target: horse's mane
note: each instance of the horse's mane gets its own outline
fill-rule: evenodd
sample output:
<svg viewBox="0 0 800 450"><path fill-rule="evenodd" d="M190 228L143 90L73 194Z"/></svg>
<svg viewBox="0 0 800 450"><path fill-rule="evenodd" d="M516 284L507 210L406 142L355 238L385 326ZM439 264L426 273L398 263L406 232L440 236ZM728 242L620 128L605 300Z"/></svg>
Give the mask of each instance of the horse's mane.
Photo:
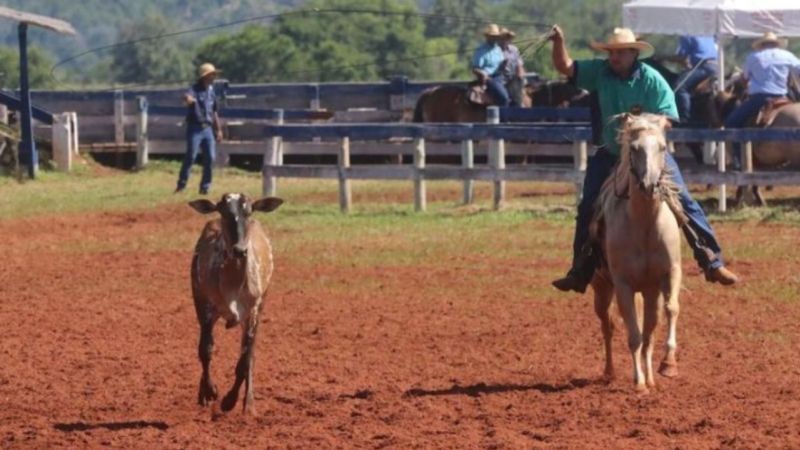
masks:
<svg viewBox="0 0 800 450"><path fill-rule="evenodd" d="M603 183L600 194L595 202L591 230L592 237L597 239L602 231L603 219L603 206L608 202L620 203L625 202L629 199L628 185L631 174L630 165L630 143L639 132L656 129L663 133L665 129L658 124L663 116L652 114L642 114L638 116L631 116L619 131L618 138L621 148L620 157L611 174ZM665 166L660 176L658 188L662 199L675 215L679 225L683 225L687 220L679 200L680 187L673 180L671 167Z"/></svg>

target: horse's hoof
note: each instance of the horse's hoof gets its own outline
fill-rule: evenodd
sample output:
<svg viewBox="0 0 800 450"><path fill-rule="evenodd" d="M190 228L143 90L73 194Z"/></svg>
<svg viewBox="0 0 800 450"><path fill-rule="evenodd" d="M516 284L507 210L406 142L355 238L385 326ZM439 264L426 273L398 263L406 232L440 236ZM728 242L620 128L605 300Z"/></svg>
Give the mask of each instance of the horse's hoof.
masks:
<svg viewBox="0 0 800 450"><path fill-rule="evenodd" d="M650 393L648 387L644 384L637 384L635 387L635 392L637 396L642 396L647 395Z"/></svg>
<svg viewBox="0 0 800 450"><path fill-rule="evenodd" d="M605 383L609 383L613 381L615 378L615 372L612 370L606 370L603 375L602 379Z"/></svg>
<svg viewBox="0 0 800 450"><path fill-rule="evenodd" d="M238 393L232 391L227 394L223 399L221 403L221 409L225 412L231 411L235 406L237 402L238 397Z"/></svg>
<svg viewBox="0 0 800 450"><path fill-rule="evenodd" d="M678 376L678 369L676 364L669 364L665 362L662 362L659 368L659 374L665 377L673 378Z"/></svg>

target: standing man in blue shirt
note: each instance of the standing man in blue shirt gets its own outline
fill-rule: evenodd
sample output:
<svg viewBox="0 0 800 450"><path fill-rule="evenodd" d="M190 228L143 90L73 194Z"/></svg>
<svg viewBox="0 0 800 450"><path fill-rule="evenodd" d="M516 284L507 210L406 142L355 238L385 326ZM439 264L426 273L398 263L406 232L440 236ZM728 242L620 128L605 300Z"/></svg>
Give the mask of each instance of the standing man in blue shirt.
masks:
<svg viewBox="0 0 800 450"><path fill-rule="evenodd" d="M678 60L686 65L687 69L680 74L676 85L675 94L680 122L684 124L689 123L691 111L691 94L700 82L716 74L718 70L717 57L717 44L712 36L682 36L679 40L676 56Z"/></svg>
<svg viewBox="0 0 800 450"><path fill-rule="evenodd" d="M213 166L215 159L215 143L222 140L222 133L218 113L218 105L213 87L213 83L217 76L218 72L212 63L203 63L198 70L198 79L183 96L184 103L187 107L186 126L186 136L187 148L181 168L175 192L180 192L185 189L193 163L202 148L203 168L199 192L204 195L208 193L212 180Z"/></svg>
<svg viewBox="0 0 800 450"><path fill-rule="evenodd" d="M472 71L477 77L479 82L486 87L487 91L492 97L498 105L504 107L510 105L510 97L504 83L504 79L501 68L505 58L503 51L499 44L502 34L498 25L494 24L489 24L484 30L485 42L475 50L472 60Z"/></svg>
<svg viewBox="0 0 800 450"><path fill-rule="evenodd" d="M740 128L746 126L770 100L786 96L788 92L788 81L791 73L800 74L800 60L790 52L784 49L786 41L778 38L774 32L766 32L764 36L753 43L754 51L746 59L743 70L744 77L748 83L748 98L735 109L731 113L724 122L725 128ZM741 149L739 143L733 143L733 164L738 168L741 166Z"/></svg>

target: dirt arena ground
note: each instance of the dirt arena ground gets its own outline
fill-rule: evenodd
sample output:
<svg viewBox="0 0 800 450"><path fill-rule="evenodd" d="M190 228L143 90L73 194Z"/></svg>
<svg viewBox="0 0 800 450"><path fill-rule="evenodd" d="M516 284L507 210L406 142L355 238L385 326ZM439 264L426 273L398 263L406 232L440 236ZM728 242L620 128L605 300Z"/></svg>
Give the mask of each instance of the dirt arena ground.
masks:
<svg viewBox="0 0 800 450"><path fill-rule="evenodd" d="M191 247L203 220L179 204L149 210L52 215L0 221L3 259L0 272L0 448L455 448L800 448L800 302L775 299L775 292L797 294L800 283L795 258L800 228L786 224L724 223L716 225L723 242L746 242L751 247L770 247L789 255L772 261L749 257L743 249L731 264L745 280L738 290L703 284L691 259L685 258L686 282L679 325L680 377L658 380L658 387L647 396L635 396L630 385L629 361L621 328L615 337L617 380L601 383L602 351L599 327L588 296L571 296L540 288L566 264L566 244L548 260L486 255L439 260L433 255L416 265L349 266L345 264L308 267L302 255L322 250L286 232L283 239L296 239L292 254L280 254L258 341L256 369L256 417L243 417L239 408L228 414L195 405L200 368L196 355L197 329L187 276ZM239 334L217 326L212 373L221 393L232 381ZM539 232L569 234L551 222L541 221ZM178 242L162 246L173 235Z"/></svg>

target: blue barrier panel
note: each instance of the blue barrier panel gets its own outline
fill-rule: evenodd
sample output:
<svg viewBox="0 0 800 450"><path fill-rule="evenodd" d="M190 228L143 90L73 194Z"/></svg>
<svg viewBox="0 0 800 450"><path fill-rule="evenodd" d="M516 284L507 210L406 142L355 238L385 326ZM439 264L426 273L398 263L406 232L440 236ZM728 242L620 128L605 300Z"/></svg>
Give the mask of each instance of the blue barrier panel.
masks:
<svg viewBox="0 0 800 450"><path fill-rule="evenodd" d="M277 120L280 109L255 109L233 108L224 108L219 111L222 118L229 119L248 119ZM327 111L298 109L288 109L283 111L284 115L284 120L314 120L327 119L331 117L332 113ZM175 116L181 117L187 114L186 106L172 106L150 105L147 112L152 115Z"/></svg>
<svg viewBox="0 0 800 450"><path fill-rule="evenodd" d="M526 108L518 107L507 107L505 108L499 108L501 122L533 122L545 120L558 120L579 121L588 122L590 119L590 112L589 108L571 108L537 107Z"/></svg>
<svg viewBox="0 0 800 450"><path fill-rule="evenodd" d="M355 140L381 140L393 138L422 138L436 140L450 140L454 141L488 139L504 139L525 141L552 142L560 143L587 140L591 138L591 129L584 127L567 126L561 127L512 127L483 124L413 125L405 124L328 124L324 125L271 125L264 128L265 136L280 136L287 141L298 141L309 140L316 137L323 138L337 138L348 137Z"/></svg>
<svg viewBox="0 0 800 450"><path fill-rule="evenodd" d="M717 142L722 141L744 142L749 141L755 142L770 141L800 141L800 128L772 128L768 129L758 128L726 129L685 129L681 128L668 131L667 139L678 142L713 141Z"/></svg>
<svg viewBox="0 0 800 450"><path fill-rule="evenodd" d="M33 118L48 125L52 125L53 121L53 117L52 113L40 108L31 105L32 114ZM0 92L0 104L4 104L10 109L18 111L21 109L21 103L20 99L3 92Z"/></svg>

